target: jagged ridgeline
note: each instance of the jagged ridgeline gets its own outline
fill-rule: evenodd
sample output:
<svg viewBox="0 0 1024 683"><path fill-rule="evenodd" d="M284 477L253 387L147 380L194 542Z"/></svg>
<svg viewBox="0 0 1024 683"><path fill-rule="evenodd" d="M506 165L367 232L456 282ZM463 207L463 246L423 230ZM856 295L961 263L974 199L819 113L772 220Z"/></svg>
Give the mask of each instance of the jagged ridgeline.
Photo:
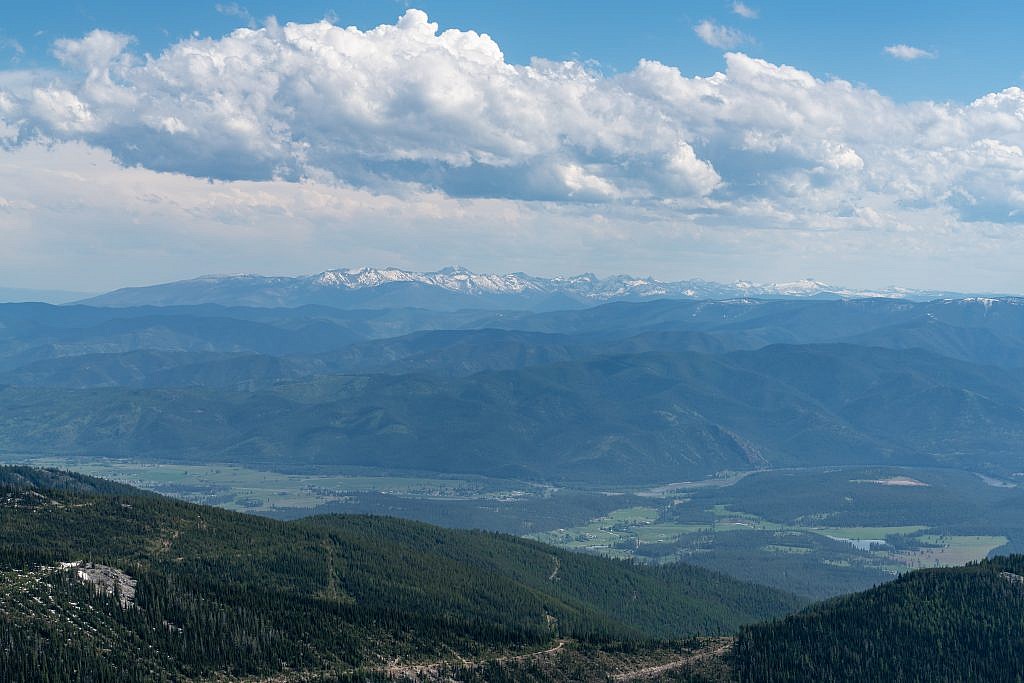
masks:
<svg viewBox="0 0 1024 683"><path fill-rule="evenodd" d="M455 531L384 517L330 516L285 523L177 501L81 475L19 467L0 469L0 681L123 681L255 676L287 671L332 672L362 678L382 673L394 662L476 659L543 650L567 639L576 644L641 643L654 639L731 632L742 624L787 613L801 606L796 598L686 565L651 567L561 551L543 544L492 533Z"/></svg>
<svg viewBox="0 0 1024 683"><path fill-rule="evenodd" d="M920 570L866 592L831 600L784 619L743 629L737 641L733 658L739 680L774 683L816 681L902 682L933 681L1015 682L1024 679L1024 555L1014 555L956 568Z"/></svg>

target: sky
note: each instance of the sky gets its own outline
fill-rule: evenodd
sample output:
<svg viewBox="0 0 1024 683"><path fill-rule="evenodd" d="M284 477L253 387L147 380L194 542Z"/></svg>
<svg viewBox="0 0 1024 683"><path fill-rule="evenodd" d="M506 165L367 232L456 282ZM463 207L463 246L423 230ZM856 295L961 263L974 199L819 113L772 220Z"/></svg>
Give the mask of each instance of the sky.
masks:
<svg viewBox="0 0 1024 683"><path fill-rule="evenodd" d="M482 272L635 274L672 279L787 281L808 277L849 286L901 286L967 291L1024 292L1024 49L1017 33L1024 22L1024 2L660 2L302 1L135 3L110 0L12 3L0 23L0 286L93 291L219 273L295 274L366 265L430 270L457 263Z"/></svg>

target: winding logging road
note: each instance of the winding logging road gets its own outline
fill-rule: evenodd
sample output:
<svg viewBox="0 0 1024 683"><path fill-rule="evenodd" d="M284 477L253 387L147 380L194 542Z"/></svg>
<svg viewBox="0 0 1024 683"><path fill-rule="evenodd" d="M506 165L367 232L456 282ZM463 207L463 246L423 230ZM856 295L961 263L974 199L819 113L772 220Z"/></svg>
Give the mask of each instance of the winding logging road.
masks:
<svg viewBox="0 0 1024 683"><path fill-rule="evenodd" d="M633 681L653 678L668 672L706 659L723 655L733 646L731 641L712 650L706 650L677 659L664 664L651 666L636 670L614 674L610 678L615 681Z"/></svg>

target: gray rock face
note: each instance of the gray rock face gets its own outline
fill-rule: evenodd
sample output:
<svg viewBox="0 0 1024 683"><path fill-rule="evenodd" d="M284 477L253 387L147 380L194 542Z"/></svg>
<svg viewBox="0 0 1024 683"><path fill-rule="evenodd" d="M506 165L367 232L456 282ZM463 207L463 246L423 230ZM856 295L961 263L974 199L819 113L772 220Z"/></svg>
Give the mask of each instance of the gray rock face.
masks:
<svg viewBox="0 0 1024 683"><path fill-rule="evenodd" d="M96 591L111 596L117 596L122 607L126 609L134 605L134 600L137 581L121 570L105 565L79 561L77 562L61 563L61 567L72 572L77 579L94 587Z"/></svg>

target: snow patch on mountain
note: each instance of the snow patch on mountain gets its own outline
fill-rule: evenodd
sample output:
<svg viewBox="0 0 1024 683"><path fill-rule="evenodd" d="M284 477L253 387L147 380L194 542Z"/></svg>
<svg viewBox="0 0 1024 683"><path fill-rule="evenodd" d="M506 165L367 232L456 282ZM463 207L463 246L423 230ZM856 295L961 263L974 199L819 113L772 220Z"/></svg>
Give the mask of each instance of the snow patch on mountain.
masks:
<svg viewBox="0 0 1024 683"><path fill-rule="evenodd" d="M415 272L392 268L379 269L364 267L356 269L343 269L329 270L306 278L313 286L330 287L343 287L351 289L382 286L386 284L403 282L418 283L464 293L520 293L527 290L543 291L531 278L522 274L477 274L461 267L449 267L433 272Z"/></svg>

